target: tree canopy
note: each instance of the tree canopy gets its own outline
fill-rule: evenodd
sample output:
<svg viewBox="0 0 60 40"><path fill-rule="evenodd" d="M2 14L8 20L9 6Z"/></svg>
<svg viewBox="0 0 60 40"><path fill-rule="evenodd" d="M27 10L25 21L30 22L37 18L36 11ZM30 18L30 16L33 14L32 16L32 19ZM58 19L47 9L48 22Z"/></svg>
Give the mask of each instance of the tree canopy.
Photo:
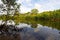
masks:
<svg viewBox="0 0 60 40"><path fill-rule="evenodd" d="M31 13L36 13L34 14L38 13L38 9L33 9L32 8Z"/></svg>
<svg viewBox="0 0 60 40"><path fill-rule="evenodd" d="M9 19L10 13L12 15L13 14L17 14L15 13L21 11L19 10L20 6L21 5L16 2L18 0L0 0L4 3L2 5L1 3L0 9L1 7L1 11L6 13L6 19L5 17L6 21L6 23Z"/></svg>

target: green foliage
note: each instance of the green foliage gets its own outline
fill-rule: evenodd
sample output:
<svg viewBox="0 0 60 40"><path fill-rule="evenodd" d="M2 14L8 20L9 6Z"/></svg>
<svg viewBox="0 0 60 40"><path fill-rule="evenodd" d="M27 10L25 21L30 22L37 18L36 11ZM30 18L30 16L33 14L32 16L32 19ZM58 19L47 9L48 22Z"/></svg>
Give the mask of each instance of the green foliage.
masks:
<svg viewBox="0 0 60 40"><path fill-rule="evenodd" d="M15 5L16 4L16 0L1 0L4 4Z"/></svg>
<svg viewBox="0 0 60 40"><path fill-rule="evenodd" d="M24 23L32 24L32 28L33 26L35 29L36 25L36 24L40 24L53 27L54 28L60 29L59 25L60 27L60 8L59 10L49 11L44 12L40 13L37 12L35 15L35 11L32 15L31 12L28 12L24 14L20 14L19 12L15 12L15 15L13 16L9 16L9 21L11 19L17 24L21 22L26 22ZM1 15L0 18L0 20L6 20L6 16L5 15ZM34 25L35 25L35 26L34 27Z"/></svg>
<svg viewBox="0 0 60 40"><path fill-rule="evenodd" d="M31 13L33 13L37 14L38 12L38 10L37 9L33 9L32 8Z"/></svg>
<svg viewBox="0 0 60 40"><path fill-rule="evenodd" d="M25 14L21 14L18 12L16 12L14 16L9 16L9 19L18 20L37 20L35 21L40 20L47 20L45 21L49 20L54 21L59 21L60 19L60 10L56 10L54 11L50 11L39 13L37 13L37 16L35 13L31 14L31 12L29 12ZM2 15L1 17L0 15L0 19L5 20L6 20L6 15Z"/></svg>
<svg viewBox="0 0 60 40"><path fill-rule="evenodd" d="M3 3L1 9L2 9L2 12L5 12L6 11L6 15L1 15L4 16L2 17L3 21L5 21L5 24L7 24L7 21L10 20L14 19L13 16L20 15L18 13L19 12L20 4L18 4L16 3L17 0L1 0ZM3 8L3 7L5 7ZM13 12L12 12L13 11ZM11 14L11 15L10 15ZM13 14L14 14L14 15ZM12 15L13 15L13 16Z"/></svg>

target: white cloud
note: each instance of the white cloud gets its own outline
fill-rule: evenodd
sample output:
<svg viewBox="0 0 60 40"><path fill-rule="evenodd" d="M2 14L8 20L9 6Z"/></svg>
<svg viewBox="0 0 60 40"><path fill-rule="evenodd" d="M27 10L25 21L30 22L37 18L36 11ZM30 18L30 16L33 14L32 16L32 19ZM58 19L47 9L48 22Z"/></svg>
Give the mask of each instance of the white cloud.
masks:
<svg viewBox="0 0 60 40"><path fill-rule="evenodd" d="M0 5L2 3L1 0L0 1Z"/></svg>
<svg viewBox="0 0 60 40"><path fill-rule="evenodd" d="M37 3L36 2L34 8L39 9L43 6Z"/></svg>
<svg viewBox="0 0 60 40"><path fill-rule="evenodd" d="M26 2L28 6L33 6L31 2L33 0L25 0L25 4Z"/></svg>
<svg viewBox="0 0 60 40"><path fill-rule="evenodd" d="M27 3L31 2L31 0L26 0Z"/></svg>
<svg viewBox="0 0 60 40"><path fill-rule="evenodd" d="M21 13L25 13L30 11L32 9L25 6L21 6L20 10L21 8Z"/></svg>
<svg viewBox="0 0 60 40"><path fill-rule="evenodd" d="M45 2L44 0L42 4L40 2L38 3L42 5L41 8L38 10L42 12L45 11L55 10L60 8L60 0L47 0L49 1L45 3Z"/></svg>
<svg viewBox="0 0 60 40"><path fill-rule="evenodd" d="M39 4L40 3L35 3L34 9L35 8L39 10L39 12L41 12L41 9L43 5Z"/></svg>
<svg viewBox="0 0 60 40"><path fill-rule="evenodd" d="M24 2L24 0L19 0L16 2L20 3Z"/></svg>
<svg viewBox="0 0 60 40"><path fill-rule="evenodd" d="M32 1L30 0L19 0L16 2L20 3L24 2L29 3Z"/></svg>
<svg viewBox="0 0 60 40"><path fill-rule="evenodd" d="M27 5L22 4L20 8L21 9L21 13L29 12L31 9L32 8L29 8L34 5L31 4L31 1L33 0L19 0L18 3L28 3L26 4ZM30 7L28 7L25 5L31 6Z"/></svg>
<svg viewBox="0 0 60 40"><path fill-rule="evenodd" d="M28 6L33 6L30 2Z"/></svg>

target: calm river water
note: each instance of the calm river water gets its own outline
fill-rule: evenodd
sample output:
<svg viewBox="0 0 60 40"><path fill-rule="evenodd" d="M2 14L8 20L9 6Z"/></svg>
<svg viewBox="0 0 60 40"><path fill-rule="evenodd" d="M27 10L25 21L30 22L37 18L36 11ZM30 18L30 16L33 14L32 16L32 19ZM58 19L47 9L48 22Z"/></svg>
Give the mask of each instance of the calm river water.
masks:
<svg viewBox="0 0 60 40"><path fill-rule="evenodd" d="M21 40L60 40L60 30L59 30L55 28L50 27L41 25L42 24L33 24L23 23L18 24L20 25L15 25L20 29L19 32L20 30ZM37 26L37 28L32 28L32 26ZM1 22L0 21L0 23L1 23Z"/></svg>
<svg viewBox="0 0 60 40"><path fill-rule="evenodd" d="M51 27L45 26L38 24L37 23L37 28L33 28L31 27L32 25L27 24L23 23L19 23L21 24L17 25L17 27L23 29L21 30L20 31L21 39L24 40L60 40L60 30L55 29Z"/></svg>

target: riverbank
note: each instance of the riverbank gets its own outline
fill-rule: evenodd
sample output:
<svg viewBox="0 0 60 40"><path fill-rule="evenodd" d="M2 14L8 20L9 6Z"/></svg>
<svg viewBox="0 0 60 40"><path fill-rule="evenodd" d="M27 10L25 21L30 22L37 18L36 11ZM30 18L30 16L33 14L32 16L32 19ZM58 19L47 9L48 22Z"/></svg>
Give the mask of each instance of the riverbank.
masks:
<svg viewBox="0 0 60 40"><path fill-rule="evenodd" d="M20 33L18 30L18 28L12 25L0 25L0 40L21 40Z"/></svg>

